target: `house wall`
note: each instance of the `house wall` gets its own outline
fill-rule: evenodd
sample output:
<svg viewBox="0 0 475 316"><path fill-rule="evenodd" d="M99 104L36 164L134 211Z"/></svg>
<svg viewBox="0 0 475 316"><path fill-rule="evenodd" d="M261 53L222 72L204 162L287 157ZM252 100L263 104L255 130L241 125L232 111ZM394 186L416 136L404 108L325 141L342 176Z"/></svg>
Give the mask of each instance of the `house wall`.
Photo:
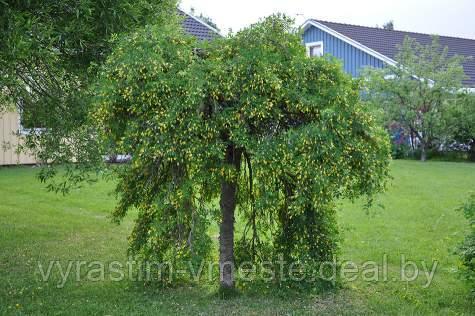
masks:
<svg viewBox="0 0 475 316"><path fill-rule="evenodd" d="M341 40L314 26L310 26L304 33L303 38L305 43L317 42L321 41L323 42L324 54L328 54L340 59L343 63L345 72L352 75L354 77L358 77L362 69L369 66L377 68L381 68L384 67L384 63L380 60L364 52Z"/></svg>
<svg viewBox="0 0 475 316"><path fill-rule="evenodd" d="M0 113L0 165L33 164L37 162L35 158L31 155L23 153L17 154L17 146L21 141L21 137L18 137L17 134L20 129L19 113L15 112L8 112L4 113Z"/></svg>

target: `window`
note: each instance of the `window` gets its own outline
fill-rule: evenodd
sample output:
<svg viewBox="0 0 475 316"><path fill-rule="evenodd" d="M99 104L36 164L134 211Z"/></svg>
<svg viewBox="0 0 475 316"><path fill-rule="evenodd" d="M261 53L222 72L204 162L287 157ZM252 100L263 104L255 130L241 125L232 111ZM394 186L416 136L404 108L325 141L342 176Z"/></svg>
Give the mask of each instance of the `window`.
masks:
<svg viewBox="0 0 475 316"><path fill-rule="evenodd" d="M323 46L323 42L321 41L319 42L308 43L306 44L307 50L307 55L310 57L319 57L323 56L324 52Z"/></svg>
<svg viewBox="0 0 475 316"><path fill-rule="evenodd" d="M20 102L18 107L19 113L19 125L20 129L19 132L24 135L32 133L36 133L44 131L46 126L46 120L47 114L45 113L45 109L41 109L40 107L27 106L24 102Z"/></svg>

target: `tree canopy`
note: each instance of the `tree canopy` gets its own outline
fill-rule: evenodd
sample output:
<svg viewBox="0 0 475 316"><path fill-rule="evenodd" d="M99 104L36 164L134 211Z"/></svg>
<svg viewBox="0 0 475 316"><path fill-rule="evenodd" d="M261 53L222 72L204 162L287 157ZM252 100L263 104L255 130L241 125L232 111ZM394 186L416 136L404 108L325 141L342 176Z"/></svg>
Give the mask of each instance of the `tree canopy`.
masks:
<svg viewBox="0 0 475 316"><path fill-rule="evenodd" d="M210 220L215 219L220 223L220 253L221 287L234 288L232 268L236 261L249 260L254 261L275 258L281 253L290 262L300 261L312 266L330 259L337 251L337 229L335 221L335 201L340 198L356 198L362 195L371 196L383 189L388 170L389 152L387 135L376 123L359 98L360 84L344 74L338 65L323 58L307 58L300 35L287 17L272 16L227 38L199 44L175 26L149 26L120 40L102 69L96 87L94 120L100 128L100 135L105 153L112 147L114 151L131 155L132 161L118 170L119 182L116 189L121 199L113 216L120 221L133 206L140 211L130 242L130 250L135 256L161 260L200 259L208 256L210 241L207 230ZM247 224L241 240L234 242L235 209Z"/></svg>
<svg viewBox="0 0 475 316"><path fill-rule="evenodd" d="M448 142L454 142L458 145L469 146L469 160L475 161L475 95L472 93L463 92L458 94L454 102L448 111L444 115L444 120L446 121L447 128L445 131L447 135Z"/></svg>
<svg viewBox="0 0 475 316"><path fill-rule="evenodd" d="M106 58L112 49L111 38L130 31L149 23L161 23L175 16L176 0L141 0L137 1L121 0L109 0L95 1L87 0L43 1L33 0L27 1L7 0L0 2L0 89L0 111L9 110L5 107L14 105L21 113L23 127L31 129L31 132L23 136L26 140L23 150L27 148L33 152L39 160L54 165L81 161L83 164L69 165L73 168L85 167L88 160L90 168L101 160L101 153L93 150L97 147L94 136L94 128L88 125L87 120L89 109L89 86L95 76L98 67ZM43 175L46 179L55 171L49 167ZM70 174L69 178L79 180L84 177ZM41 128L41 133L37 133L33 128Z"/></svg>
<svg viewBox="0 0 475 316"><path fill-rule="evenodd" d="M447 123L447 114L451 108L461 105L461 100L456 96L463 87L463 81L465 77L463 66L464 57L458 56L450 56L447 48L440 45L438 38L434 37L431 45L422 45L414 39L407 37L395 58L398 63L394 66L388 65L381 69L367 69L366 74L368 92L367 97L378 107L382 107L384 111L384 118L388 125L392 122L398 122L413 135L421 150L421 160L426 160L427 151L449 139Z"/></svg>

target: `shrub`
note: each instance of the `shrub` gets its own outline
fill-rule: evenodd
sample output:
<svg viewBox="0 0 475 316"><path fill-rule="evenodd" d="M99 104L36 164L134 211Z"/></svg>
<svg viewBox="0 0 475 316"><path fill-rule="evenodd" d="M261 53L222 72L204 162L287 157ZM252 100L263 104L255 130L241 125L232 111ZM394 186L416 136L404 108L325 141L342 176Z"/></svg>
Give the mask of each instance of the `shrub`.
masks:
<svg viewBox="0 0 475 316"><path fill-rule="evenodd" d="M466 237L464 241L459 250L460 255L466 278L471 284L472 288L472 294L475 294L475 193L472 193L468 201L462 206L458 210L464 213L464 216L468 219L470 227L469 233Z"/></svg>
<svg viewBox="0 0 475 316"><path fill-rule="evenodd" d="M411 156L411 152L412 150L410 146L406 144L397 144L393 142L391 145L391 154L393 159L406 159L410 157Z"/></svg>

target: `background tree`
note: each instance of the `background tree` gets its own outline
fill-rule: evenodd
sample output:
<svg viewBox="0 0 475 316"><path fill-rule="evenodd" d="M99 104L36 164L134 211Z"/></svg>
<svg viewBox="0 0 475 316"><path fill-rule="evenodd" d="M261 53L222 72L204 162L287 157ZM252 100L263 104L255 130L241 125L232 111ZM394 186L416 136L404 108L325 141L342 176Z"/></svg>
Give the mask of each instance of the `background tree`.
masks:
<svg viewBox="0 0 475 316"><path fill-rule="evenodd" d="M465 276L471 287L471 294L475 296L475 193L471 193L469 198L467 202L462 205L462 206L456 210L464 213L463 214L468 221L469 229L464 241L463 242L460 247L459 252L460 257L463 268L462 271L465 275Z"/></svg>
<svg viewBox="0 0 475 316"><path fill-rule="evenodd" d="M457 95L456 101L445 115L445 119L447 122L447 127L448 139L456 144L460 144L464 146L469 146L469 160L475 162L475 95L472 93L461 93Z"/></svg>
<svg viewBox="0 0 475 316"><path fill-rule="evenodd" d="M386 30L390 30L393 31L394 29L394 22L395 21L391 20L389 21L384 24L383 24L382 28Z"/></svg>
<svg viewBox="0 0 475 316"><path fill-rule="evenodd" d="M377 106L383 106L386 123L398 122L416 138L421 151L421 160L425 161L427 157L427 151L447 139L445 114L457 101L456 95L462 87L462 83L465 78L464 70L462 64L465 58L457 56L448 56L448 47L441 47L437 37L434 37L431 45L421 45L414 39L407 37L396 56L397 66L388 65L381 69L367 69L365 74L368 88L368 98Z"/></svg>
<svg viewBox="0 0 475 316"><path fill-rule="evenodd" d="M176 11L176 0L141 0L137 1L117 0L92 1L88 0L67 0L63 1L43 0L22 1L7 0L0 2L0 88L1 93L0 111L5 110L7 105L16 105L22 114L22 125L27 128L43 128L41 133L30 132L26 137L26 147L35 153L40 161L47 161L52 165L81 161L83 164L67 165L74 168L96 165L102 158L101 153L93 150L96 146L93 127L86 125L89 106L87 91L89 85L97 70L97 66L103 62L111 50L111 36L123 33L152 22L159 23L175 16L168 13ZM80 180L85 175L74 175L70 173L70 180ZM49 168L42 174L46 177L54 173L54 169Z"/></svg>
<svg viewBox="0 0 475 316"><path fill-rule="evenodd" d="M204 13L196 14L196 9L192 7L190 10L190 13L198 18L215 29L216 29L219 33L220 29L213 19L210 17L203 14Z"/></svg>
<svg viewBox="0 0 475 316"><path fill-rule="evenodd" d="M299 34L287 17L272 16L226 39L218 39L196 50L199 44L174 27L151 26L122 39L103 68L97 86L95 121L102 128L103 144L132 155L132 162L120 169L117 190L121 199L114 215L119 222L131 207L139 208L139 216L131 240L131 253L141 258L168 259L202 259L209 252L208 222L215 217L220 224L219 255L221 289L232 289L235 285L233 271L236 255L234 249L237 244L237 258L258 261L284 254L289 262L297 261L312 265L331 259L337 248L334 202L339 198L373 194L382 190L388 170L389 153L387 135L379 128L359 99L359 85L343 73L338 65L323 59L308 59ZM236 209L248 224L239 244L234 241ZM212 202L220 200L219 207Z"/></svg>

